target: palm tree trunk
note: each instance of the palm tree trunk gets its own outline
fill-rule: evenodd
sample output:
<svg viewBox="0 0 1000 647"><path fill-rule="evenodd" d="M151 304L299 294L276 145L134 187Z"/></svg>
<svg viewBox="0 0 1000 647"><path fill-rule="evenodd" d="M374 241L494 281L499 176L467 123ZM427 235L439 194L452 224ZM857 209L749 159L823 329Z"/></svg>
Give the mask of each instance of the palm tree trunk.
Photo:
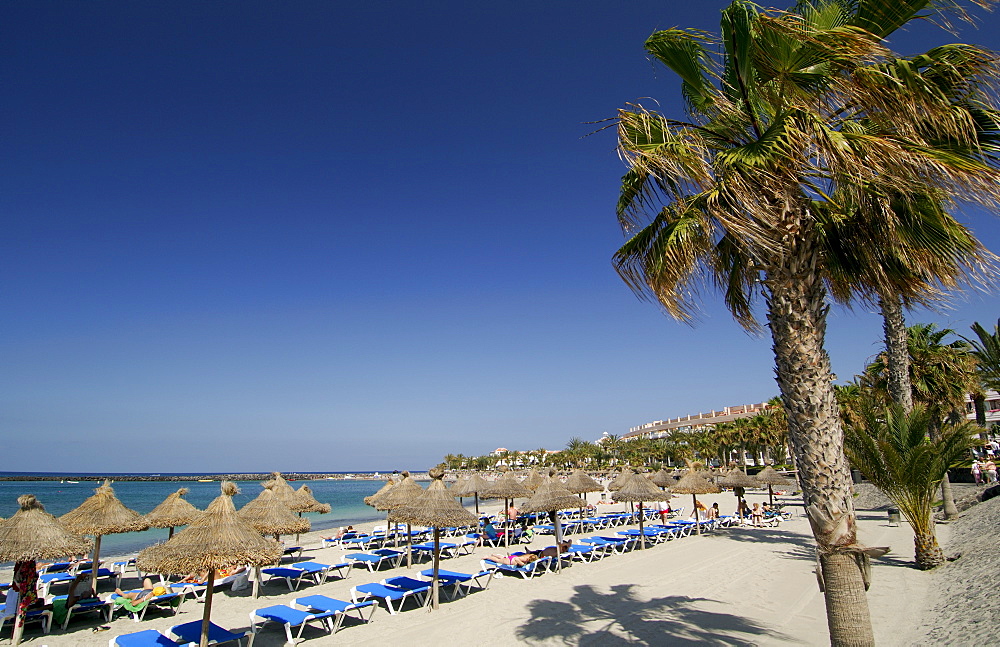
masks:
<svg viewBox="0 0 1000 647"><path fill-rule="evenodd" d="M946 559L933 531L932 525L930 533L914 532L915 560L918 567L922 570L927 570L932 569L945 563Z"/></svg>
<svg viewBox="0 0 1000 647"><path fill-rule="evenodd" d="M883 318L883 327L887 357L888 381L889 393L892 401L899 404L907 414L913 410L912 387L910 377L910 358L907 339L907 333L901 300L898 294L880 299L880 305Z"/></svg>
<svg viewBox="0 0 1000 647"><path fill-rule="evenodd" d="M978 392L972 395L972 399L974 404L975 417L977 425L981 427L982 430L979 435L982 441L987 441L987 423L985 409L985 394Z"/></svg>
<svg viewBox="0 0 1000 647"><path fill-rule="evenodd" d="M813 241L801 236L786 247L786 252L765 275L769 326L772 336L777 378L787 416L789 437L794 451L804 501L818 549L831 645L875 645L866 597L863 574L855 555L844 549L856 543L856 526L849 469L843 450L843 436L835 398L829 357L824 346L827 307L825 289L816 268L817 252ZM792 218L787 231L799 231L810 225Z"/></svg>

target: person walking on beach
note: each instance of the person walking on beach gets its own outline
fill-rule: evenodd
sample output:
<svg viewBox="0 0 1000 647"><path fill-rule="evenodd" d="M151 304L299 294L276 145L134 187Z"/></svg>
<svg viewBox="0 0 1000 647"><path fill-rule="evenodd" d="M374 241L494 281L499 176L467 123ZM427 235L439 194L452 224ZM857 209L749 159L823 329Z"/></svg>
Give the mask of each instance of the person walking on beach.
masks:
<svg viewBox="0 0 1000 647"><path fill-rule="evenodd" d="M975 459L972 464L971 471L973 477L976 485L980 485L982 482L982 467L980 461L977 459Z"/></svg>
<svg viewBox="0 0 1000 647"><path fill-rule="evenodd" d="M984 467L987 477L987 484L993 484L997 483L997 467L995 463L991 458L986 463Z"/></svg>

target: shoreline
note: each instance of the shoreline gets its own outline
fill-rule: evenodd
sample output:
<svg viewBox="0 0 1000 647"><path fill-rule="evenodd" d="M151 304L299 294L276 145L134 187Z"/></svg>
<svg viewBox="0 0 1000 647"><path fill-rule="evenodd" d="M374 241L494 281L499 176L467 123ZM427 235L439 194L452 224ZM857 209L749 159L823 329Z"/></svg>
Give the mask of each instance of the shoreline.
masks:
<svg viewBox="0 0 1000 647"><path fill-rule="evenodd" d="M99 474L63 473L46 473L0 476L0 482L11 482L67 481L71 479L76 482L93 482L100 483L106 480L122 482L126 481L137 482L208 482L235 481L264 481L272 478L273 472L259 473L207 474L200 475L190 474ZM296 473L288 472L281 475L289 482L327 480L386 480L392 477L394 473L372 472ZM410 473L413 479L419 481L430 480L426 473Z"/></svg>

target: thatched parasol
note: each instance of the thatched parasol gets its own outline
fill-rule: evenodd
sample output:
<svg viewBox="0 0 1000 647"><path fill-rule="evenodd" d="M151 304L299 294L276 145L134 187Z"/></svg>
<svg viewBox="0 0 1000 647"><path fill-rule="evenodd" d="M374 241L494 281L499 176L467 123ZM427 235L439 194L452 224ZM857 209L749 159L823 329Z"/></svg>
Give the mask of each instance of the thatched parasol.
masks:
<svg viewBox="0 0 1000 647"><path fill-rule="evenodd" d="M545 477L533 496L521 507L524 512L548 512L554 527L557 552L562 541L561 523L557 513L560 509L577 508L587 505L585 501L565 488L561 482L554 478L555 470L551 470L549 475ZM557 557L557 569L561 569L561 557Z"/></svg>
<svg viewBox="0 0 1000 647"><path fill-rule="evenodd" d="M442 479L445 471L435 467L428 471L432 481L429 487L413 500L411 504L394 511L396 517L409 524L416 523L434 528L434 551L432 594L432 608L437 609L439 605L439 590L438 577L440 557L440 528L446 527L470 525L478 520L476 516L458 504L446 488Z"/></svg>
<svg viewBox="0 0 1000 647"><path fill-rule="evenodd" d="M261 485L265 488L273 491L278 501L290 509L295 510L294 506L298 504L299 500L295 491L282 476L279 472L273 472L270 480L264 481Z"/></svg>
<svg viewBox="0 0 1000 647"><path fill-rule="evenodd" d="M544 478L535 470L530 470L526 478L521 482L525 487L534 492L544 481Z"/></svg>
<svg viewBox="0 0 1000 647"><path fill-rule="evenodd" d="M190 503L182 498L189 492L188 488L182 487L175 492L167 496L165 500L144 516L150 527L159 528L169 528L168 539L174 535L174 527L186 525L203 513Z"/></svg>
<svg viewBox="0 0 1000 647"><path fill-rule="evenodd" d="M424 490L411 476L408 471L403 471L401 481L387 493L382 501L382 505L389 511L388 521L395 523L401 522L406 523L407 531L407 550L406 554L407 568L412 567L412 552L410 547L412 543L412 531L410 523L395 517L393 512L411 504L415 498L422 494ZM394 546L398 545L398 533L394 533Z"/></svg>
<svg viewBox="0 0 1000 647"><path fill-rule="evenodd" d="M364 503L380 511L386 511L390 509L384 503L386 496L393 488L396 484L394 480L390 478L386 482L377 492L364 498ZM387 517L387 529L390 520ZM394 538L395 536L395 528L394 530Z"/></svg>
<svg viewBox="0 0 1000 647"><path fill-rule="evenodd" d="M70 532L82 535L90 535L95 537L92 559L92 571L91 586L96 592L101 539L104 534L116 534L149 529L149 524L142 515L124 506L116 497L109 481L105 480L103 485L95 489L95 494L84 501L80 506L61 516L60 520Z"/></svg>
<svg viewBox="0 0 1000 647"><path fill-rule="evenodd" d="M721 492L721 488L717 485L706 480L693 471L689 470L690 471L671 487L672 492L679 494L692 494L693 503L696 525L696 533L700 535L700 527L696 495L700 494L717 493Z"/></svg>
<svg viewBox="0 0 1000 647"><path fill-rule="evenodd" d="M662 468L650 477L650 481L655 485L661 488L671 488L676 482L671 473Z"/></svg>
<svg viewBox="0 0 1000 647"><path fill-rule="evenodd" d="M331 504L319 502L314 496L311 488L307 485L303 484L298 490L295 490L295 504L289 507L301 518L304 512L309 512L321 514L326 514L331 512L332 508ZM299 542L299 533L296 533L296 542Z"/></svg>
<svg viewBox="0 0 1000 647"><path fill-rule="evenodd" d="M532 493L520 482L515 478L512 472L506 472L504 475L495 481L484 491L479 493L482 498L487 498L504 499L504 509L509 510L508 499L531 497ZM505 542L505 546L509 548L509 541L510 529L506 529L504 534Z"/></svg>
<svg viewBox="0 0 1000 647"><path fill-rule="evenodd" d="M287 507L279 501L273 489L264 488L257 497L246 504L237 513L239 518L263 535L274 535L274 540L280 542L280 534L307 532L311 526L309 520L297 516ZM259 569L255 574L253 597L259 597L259 584L261 577Z"/></svg>
<svg viewBox="0 0 1000 647"><path fill-rule="evenodd" d="M264 488L257 497L246 504L237 513L242 520L264 535L274 535L275 539L280 541L280 534L289 534L308 531L311 525L308 519L298 517L287 507L279 501L273 489Z"/></svg>
<svg viewBox="0 0 1000 647"><path fill-rule="evenodd" d="M758 482L763 484L767 484L769 495L769 499L770 505L773 505L773 493L772 486L776 485L781 486L793 486L793 481L781 475L769 465L755 476Z"/></svg>
<svg viewBox="0 0 1000 647"><path fill-rule="evenodd" d="M643 532L644 515L642 505L643 501L657 501L670 496L663 491L658 489L655 484L645 477L634 473L613 495L613 499L617 502L639 502L638 515L641 547L645 549L645 536Z"/></svg>
<svg viewBox="0 0 1000 647"><path fill-rule="evenodd" d="M735 467L715 482L722 487L732 487L737 500L737 513L742 519L745 508L744 493L745 488L754 487L758 487L761 485L759 481L753 477L747 475L742 471Z"/></svg>
<svg viewBox="0 0 1000 647"><path fill-rule="evenodd" d="M567 490L574 494L584 494L590 492L600 492L604 490L603 486L581 470L577 469L568 477L564 485Z"/></svg>
<svg viewBox="0 0 1000 647"><path fill-rule="evenodd" d="M53 516L45 511L41 503L31 494L25 494L17 498L20 509L11 518L0 523L0 562L34 562L40 559L48 559L88 553L91 547L90 542L83 538L70 532ZM25 605L18 604L12 638L13 645L18 645L23 634ZM34 581L28 580L24 587L33 589L37 581L37 573L33 576Z"/></svg>
<svg viewBox="0 0 1000 647"><path fill-rule="evenodd" d="M614 492L621 488L630 478L633 473L630 469L623 468L618 476L606 487L609 492Z"/></svg>
<svg viewBox="0 0 1000 647"><path fill-rule="evenodd" d="M258 567L276 562L281 558L282 547L272 539L263 537L256 529L239 518L231 499L238 491L234 483L226 481L221 486L222 494L212 502L201 516L165 543L155 545L145 549L138 554L136 565L142 571L181 575L208 570L208 576L200 646L207 647L213 589L216 570L237 565L248 565Z"/></svg>
<svg viewBox="0 0 1000 647"><path fill-rule="evenodd" d="M479 495L492 485L486 481L477 473L474 473L461 483L454 486L450 489L451 495L459 497L473 495L475 498L475 505L476 515L479 516ZM461 489L454 489L461 484Z"/></svg>

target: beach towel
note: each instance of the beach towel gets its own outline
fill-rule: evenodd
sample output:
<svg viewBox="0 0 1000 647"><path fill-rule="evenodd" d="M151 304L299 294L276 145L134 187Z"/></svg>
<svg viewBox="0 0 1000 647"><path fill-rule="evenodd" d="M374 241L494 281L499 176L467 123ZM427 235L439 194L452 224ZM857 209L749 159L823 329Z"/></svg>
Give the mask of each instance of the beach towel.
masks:
<svg viewBox="0 0 1000 647"><path fill-rule="evenodd" d="M117 606L121 606L131 613L135 613L140 611L146 607L149 603L148 599L138 603L136 603L132 600L123 596L120 596L114 599L114 604Z"/></svg>

